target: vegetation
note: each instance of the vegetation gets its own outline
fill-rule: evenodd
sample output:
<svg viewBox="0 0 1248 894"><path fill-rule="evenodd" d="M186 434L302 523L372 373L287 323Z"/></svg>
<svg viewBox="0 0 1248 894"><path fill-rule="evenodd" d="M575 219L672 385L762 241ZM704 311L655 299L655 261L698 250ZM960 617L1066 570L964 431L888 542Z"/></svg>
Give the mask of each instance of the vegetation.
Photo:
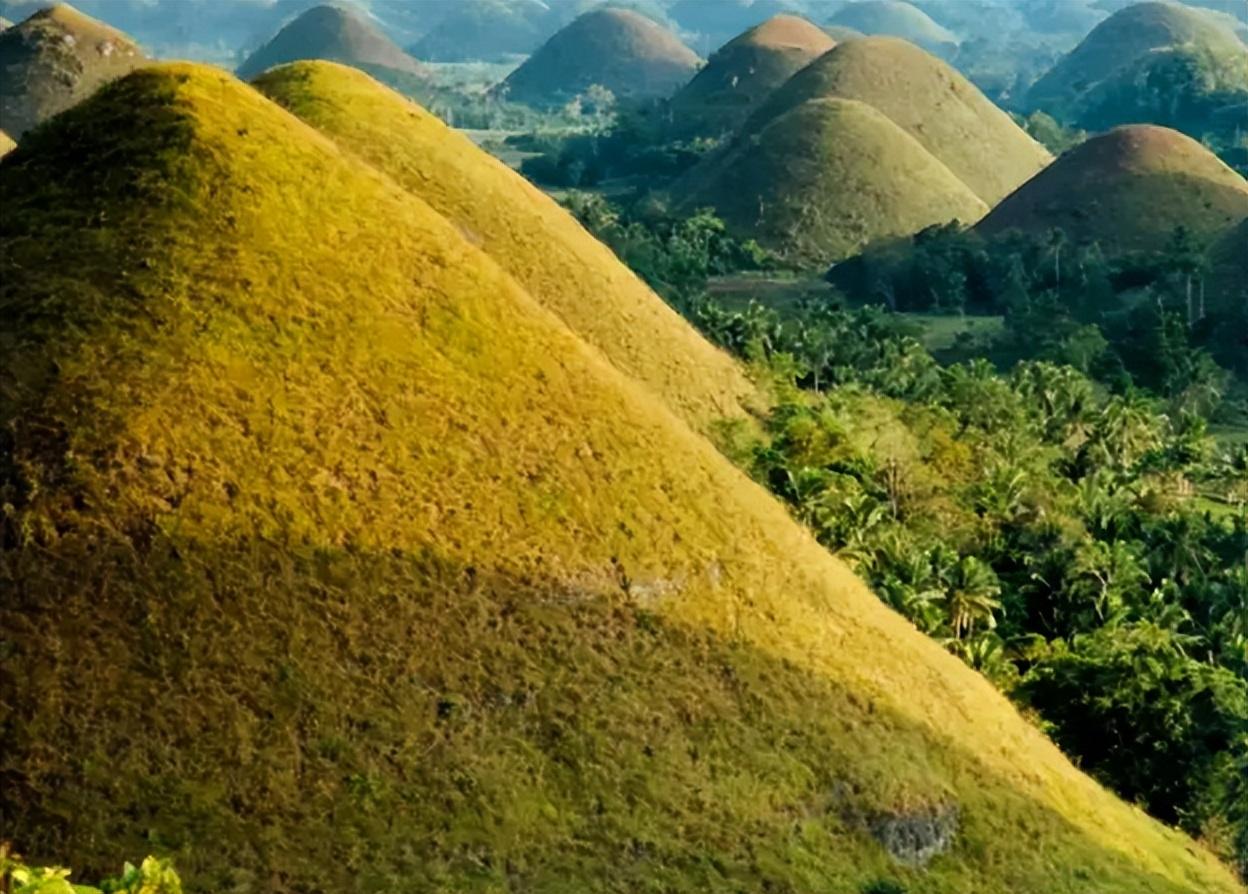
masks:
<svg viewBox="0 0 1248 894"><path fill-rule="evenodd" d="M12 854L0 844L0 889L9 894L182 894L181 880L168 862L149 856L137 867L126 862L121 876L105 879L96 887L70 882L71 871L60 867L33 867L25 865L18 856Z"/></svg>
<svg viewBox="0 0 1248 894"><path fill-rule="evenodd" d="M1198 846L1118 800L1076 769L986 682L885 607L763 491L507 274L469 226L453 223L388 176L223 72L179 64L132 73L33 134L0 168L0 312L9 323L0 394L0 582L6 692L0 725L5 833L94 877L136 847L174 858L189 890L224 891L275 884L294 890L616 891L857 890L888 880L942 894L1010 891L1229 894L1240 886ZM934 827L937 851L922 872L902 861L912 829Z"/></svg>

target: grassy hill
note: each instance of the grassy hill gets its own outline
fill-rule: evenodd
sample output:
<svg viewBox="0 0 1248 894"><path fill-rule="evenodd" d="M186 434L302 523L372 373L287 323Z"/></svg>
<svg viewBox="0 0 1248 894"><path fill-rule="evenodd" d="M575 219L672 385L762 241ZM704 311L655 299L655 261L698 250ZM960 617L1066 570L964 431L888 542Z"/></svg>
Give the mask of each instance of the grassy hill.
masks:
<svg viewBox="0 0 1248 894"><path fill-rule="evenodd" d="M0 122L11 137L20 140L27 131L90 94L102 84L132 70L145 62L142 50L124 35L62 3L37 12L24 21L0 32Z"/></svg>
<svg viewBox="0 0 1248 894"><path fill-rule="evenodd" d="M433 62L496 61L532 52L547 34L542 23L550 15L545 5L531 0L517 3L506 0L458 0L433 28L411 47L411 52L418 58Z"/></svg>
<svg viewBox="0 0 1248 894"><path fill-rule="evenodd" d="M1133 4L1118 11L1095 27L1082 42L1029 89L1027 100L1030 106L1047 112L1060 120L1092 127L1104 127L1131 122L1127 120L1111 120L1113 109L1105 109L1107 94L1120 92L1124 80L1134 80L1133 73L1149 68L1156 60L1157 54L1180 50L1193 52L1216 61L1241 59L1248 56L1248 50L1235 34L1204 12L1175 3L1146 2ZM1248 72L1239 78L1248 83Z"/></svg>
<svg viewBox="0 0 1248 894"><path fill-rule="evenodd" d="M686 208L713 207L730 227L802 266L824 266L857 253L871 241L913 233L933 224L959 220L970 225L987 213L987 206L946 167L892 121L865 103L840 99L815 99L800 105L769 122L759 133L739 141L723 158L710 160L711 173L695 172L698 184L681 198Z"/></svg>
<svg viewBox="0 0 1248 894"><path fill-rule="evenodd" d="M699 58L670 32L643 15L630 10L604 7L583 14L559 31L508 77L501 86L508 99L537 106L560 105L594 85L604 86L620 98L668 97L693 77L699 65Z"/></svg>
<svg viewBox="0 0 1248 894"><path fill-rule="evenodd" d="M982 233L991 234L1014 228L1040 235L1059 227L1076 243L1098 242L1107 253L1163 249L1177 226L1183 226L1204 245L1248 214L1248 183L1197 142L1173 130L1147 125L1121 127L1093 138L1071 150L994 209L978 226Z"/></svg>
<svg viewBox="0 0 1248 894"><path fill-rule="evenodd" d="M0 158L12 151L16 146L15 141L10 137L4 131L0 130Z"/></svg>
<svg viewBox="0 0 1248 894"><path fill-rule="evenodd" d="M255 82L261 91L388 175L432 206L503 267L535 297L625 373L644 383L695 426L704 430L717 420L745 415L744 407L754 402L752 387L734 361L708 343L549 197L418 106L356 71L329 63L300 63L273 70Z"/></svg>
<svg viewBox="0 0 1248 894"><path fill-rule="evenodd" d="M967 80L942 61L906 41L889 37L871 37L843 42L792 77L763 104L746 125L746 131L758 132L767 122L809 100L817 98L838 98L858 100L874 107L918 141L991 207L1045 166L1052 157Z"/></svg>
<svg viewBox="0 0 1248 894"><path fill-rule="evenodd" d="M1119 802L1076 770L987 683L883 606L751 482L543 308L450 221L361 160L220 70L170 64L134 73L58 119L0 165L0 261L0 311L9 324L1 360L0 569L5 699L0 705L5 831L32 860L55 859L91 876L128 852L172 853L190 892L243 890L582 891L864 890L889 878L934 893L1231 894L1241 889L1193 843Z"/></svg>
<svg viewBox="0 0 1248 894"><path fill-rule="evenodd" d="M374 71L379 69L409 76L419 76L425 73L423 66L396 45L358 11L347 7L323 5L308 9L282 28L271 40L245 60L237 69L240 77L252 77L275 65L306 59L323 59L332 60Z"/></svg>
<svg viewBox="0 0 1248 894"><path fill-rule="evenodd" d="M683 135L720 136L735 131L764 99L799 70L835 45L835 41L819 28L802 18L792 15L778 15L736 37L713 54L704 68L671 99L671 116L676 131Z"/></svg>
<svg viewBox="0 0 1248 894"><path fill-rule="evenodd" d="M877 35L898 37L941 55L948 55L956 51L959 41L957 36L931 18L926 12L903 0L858 0L844 5L828 22L832 25L851 28L865 35Z"/></svg>

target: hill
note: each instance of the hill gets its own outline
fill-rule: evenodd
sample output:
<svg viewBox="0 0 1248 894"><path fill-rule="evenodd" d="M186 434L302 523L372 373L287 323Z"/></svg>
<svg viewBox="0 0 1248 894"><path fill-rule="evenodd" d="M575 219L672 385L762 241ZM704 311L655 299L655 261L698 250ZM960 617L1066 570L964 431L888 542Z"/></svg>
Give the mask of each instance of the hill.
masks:
<svg viewBox="0 0 1248 894"><path fill-rule="evenodd" d="M10 322L0 414L5 449L0 564L6 693L0 713L5 831L33 861L50 855L90 876L137 848L172 853L190 892L275 887L290 890L656 890L864 888L895 877L945 891L1134 894L1234 894L1239 887L1191 842L1116 800L1078 771L984 680L879 603L755 485L549 314L454 226L413 195L222 71L182 65L148 68L116 83L37 133L0 168L0 248L0 310Z"/></svg>
<svg viewBox="0 0 1248 894"><path fill-rule="evenodd" d="M19 24L0 32L0 121L10 137L20 140L27 131L87 96L104 83L132 70L145 62L142 51L125 35L62 3L37 12Z"/></svg>
<svg viewBox="0 0 1248 894"><path fill-rule="evenodd" d="M256 88L407 188L456 225L574 331L597 348L624 373L647 385L696 427L704 430L721 419L744 416L754 390L733 361L710 345L548 196L420 107L359 73L330 63L300 63L275 69L256 81Z"/></svg>
<svg viewBox="0 0 1248 894"><path fill-rule="evenodd" d="M306 59L326 59L340 62L379 74L389 72L410 76L422 76L425 72L424 67L397 46L359 12L347 7L320 5L307 10L286 25L266 44L246 59L238 68L239 77L252 77L275 65Z"/></svg>
<svg viewBox="0 0 1248 894"><path fill-rule="evenodd" d="M681 199L686 208L712 207L739 234L751 236L768 248L803 266L824 266L856 253L872 241L914 233L928 226L957 219L970 225L985 214L988 208L961 181L896 124L863 102L838 99L811 100L771 121L760 133L740 142L721 159L709 160L713 172L695 172L697 186Z"/></svg>
<svg viewBox="0 0 1248 894"><path fill-rule="evenodd" d="M888 37L871 37L842 43L800 71L770 97L748 121L745 130L757 132L769 121L815 97L859 100L876 108L919 142L991 207L1046 165L1052 157L967 80L948 65L904 40Z"/></svg>
<svg viewBox="0 0 1248 894"><path fill-rule="evenodd" d="M1141 121L1130 116L1141 97L1129 100L1120 95L1124 86L1137 82L1142 90L1153 90L1147 83L1147 71L1164 59L1160 54L1181 53L1207 65L1211 73L1235 82L1241 89L1248 89L1248 49L1232 32L1204 12L1173 3L1149 2L1132 4L1116 12L1091 31L1086 38L1031 87L1026 97L1029 105L1066 122L1096 128ZM1167 80L1171 95L1180 92L1181 79ZM1223 75L1217 74L1229 66L1230 71ZM1114 102L1125 103L1119 111Z"/></svg>
<svg viewBox="0 0 1248 894"><path fill-rule="evenodd" d="M1064 155L995 208L978 226L982 233L991 234L1014 228L1039 235L1059 227L1076 243L1098 242L1107 253L1163 249L1178 225L1186 228L1198 240L1208 244L1216 235L1248 215L1248 183L1198 142L1173 130L1147 125L1121 127L1089 140Z"/></svg>
<svg viewBox="0 0 1248 894"><path fill-rule="evenodd" d="M410 48L415 57L433 62L496 61L533 52L549 33L542 26L550 11L542 4L531 0L517 3L506 0L459 0L433 28Z"/></svg>
<svg viewBox="0 0 1248 894"><path fill-rule="evenodd" d="M720 136L735 131L764 99L799 70L835 45L835 41L824 32L806 20L792 15L778 15L736 37L713 54L704 68L671 99L671 111L676 131L682 135Z"/></svg>
<svg viewBox="0 0 1248 894"><path fill-rule="evenodd" d="M936 22L925 12L903 0L858 0L846 4L829 20L829 24L853 29L869 36L892 36L901 38L942 56L947 56L957 51L959 40L955 34Z"/></svg>
<svg viewBox="0 0 1248 894"><path fill-rule="evenodd" d="M600 8L584 14L559 31L508 77L501 86L508 99L537 106L560 105L594 85L604 86L618 97L631 99L669 96L688 81L697 70L700 59L670 32L639 13L624 9Z"/></svg>
<svg viewBox="0 0 1248 894"><path fill-rule="evenodd" d="M16 148L16 142L4 131L0 129L0 158Z"/></svg>

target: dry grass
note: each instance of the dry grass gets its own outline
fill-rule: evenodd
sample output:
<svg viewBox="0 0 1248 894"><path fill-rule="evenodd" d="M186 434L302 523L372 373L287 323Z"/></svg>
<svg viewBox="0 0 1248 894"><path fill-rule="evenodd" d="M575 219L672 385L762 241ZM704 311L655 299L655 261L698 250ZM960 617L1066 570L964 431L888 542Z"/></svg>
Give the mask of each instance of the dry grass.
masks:
<svg viewBox="0 0 1248 894"><path fill-rule="evenodd" d="M16 146L16 142L2 130L0 130L0 158L12 151Z"/></svg>
<svg viewBox="0 0 1248 894"><path fill-rule="evenodd" d="M0 702L4 828L30 856L95 870L136 849L173 853L192 891L846 891L887 874L935 894L1238 892L1230 877L1189 841L1121 803L1077 771L985 681L885 608L719 454L573 334L429 205L230 76L181 64L136 72L58 119L0 167L0 314L7 322L0 380L4 701ZM957 845L921 875L893 866L863 829L874 816L953 802L961 812Z"/></svg>

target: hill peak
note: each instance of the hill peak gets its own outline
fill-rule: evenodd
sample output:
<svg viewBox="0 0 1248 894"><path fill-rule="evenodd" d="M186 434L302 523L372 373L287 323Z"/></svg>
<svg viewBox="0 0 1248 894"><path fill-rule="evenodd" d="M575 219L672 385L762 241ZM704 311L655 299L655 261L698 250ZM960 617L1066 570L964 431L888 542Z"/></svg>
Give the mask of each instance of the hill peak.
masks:
<svg viewBox="0 0 1248 894"><path fill-rule="evenodd" d="M726 49L743 46L751 46L779 50L797 50L814 57L831 48L835 43L824 31L803 17L788 13L781 13L748 30L724 45L716 54Z"/></svg>
<svg viewBox="0 0 1248 894"><path fill-rule="evenodd" d="M926 12L903 0L858 0L844 6L829 20L830 24L854 29L866 35L894 36L910 41L930 51L946 54L957 48L959 41L955 34L931 18Z"/></svg>

